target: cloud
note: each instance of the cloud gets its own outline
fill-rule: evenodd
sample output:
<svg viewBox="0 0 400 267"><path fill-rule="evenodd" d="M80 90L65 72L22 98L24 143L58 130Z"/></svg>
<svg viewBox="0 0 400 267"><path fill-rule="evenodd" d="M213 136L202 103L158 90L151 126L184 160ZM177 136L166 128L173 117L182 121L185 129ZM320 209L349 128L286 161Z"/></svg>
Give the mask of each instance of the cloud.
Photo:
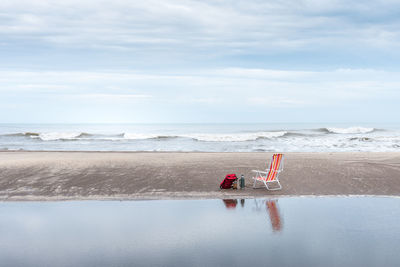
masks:
<svg viewBox="0 0 400 267"><path fill-rule="evenodd" d="M222 107L228 103L242 108L233 118L255 117L252 111L262 114L269 107L288 109L294 108L314 109L312 115L329 108L333 110L344 105L368 108L372 101L384 108L386 104L399 99L400 75L397 64L400 59L400 18L398 14L400 2L388 0L348 1L286 0L278 1L238 0L201 1L189 0L110 1L102 0L71 0L67 1L45 0L36 1L20 0L0 0L0 113L7 114L6 104L21 107L20 118L39 107L44 115L52 113L51 109L90 109L92 114L101 114L100 110L112 105L115 116L122 113L143 113L166 117L202 116L205 120L229 115ZM31 107L23 113L25 105Z"/></svg>
<svg viewBox="0 0 400 267"><path fill-rule="evenodd" d="M400 4L395 1L368 1L361 4L356 1L332 1L328 2L312 1L232 1L228 0L218 1L171 0L157 1L112 1L78 0L62 1L47 0L37 1L14 0L0 2L0 37L2 42L11 45L29 43L65 48L131 51L147 55L179 55L183 58L194 53L211 56L250 54L267 54L314 50L337 51L356 48L361 49L369 48L373 49L398 48L400 39L400 20L396 13L400 8Z"/></svg>
<svg viewBox="0 0 400 267"><path fill-rule="evenodd" d="M153 97L151 95L131 94L109 94L101 93L103 94L96 93L92 93L94 94L86 94L68 95L64 95L68 97L88 98L94 100L122 100L141 99L149 98Z"/></svg>
<svg viewBox="0 0 400 267"><path fill-rule="evenodd" d="M251 97L246 100L246 102L250 105L264 106L273 107L285 108L286 107L294 107L305 106L306 103L302 102L304 101L299 101L299 100L286 97L277 97L279 98L273 97Z"/></svg>
<svg viewBox="0 0 400 267"><path fill-rule="evenodd" d="M364 99L398 97L398 89L400 85L400 72L395 72L367 69L341 69L330 71L295 71L264 69L225 68L221 69L207 69L200 71L187 70L178 74L171 72L158 73L133 71L104 71L100 72L90 71L81 72L75 71L0 71L1 92L3 96L20 94L41 96L50 95L69 95L78 98L85 98L92 97L100 99L144 99L153 98L147 101L161 101L177 103L191 102L201 104L216 104L228 101L239 103L245 99L252 104L261 104L270 103L275 105L317 105L333 103L335 101L354 101Z"/></svg>
<svg viewBox="0 0 400 267"><path fill-rule="evenodd" d="M187 70L176 73L172 70L164 72L123 70L115 71L0 71L0 121L22 121L27 120L53 122L52 120L72 122L77 119L81 122L100 121L107 117L107 121L142 122L249 122L265 121L269 113L279 109L283 120L292 122L294 118L311 120L314 118L329 117L331 121L346 120L362 115L364 122L384 116L386 120L394 120L399 99L400 73L396 71L388 71L368 69L340 69L329 71L296 71L273 69L223 68L200 70ZM13 103L13 109L7 104Z"/></svg>

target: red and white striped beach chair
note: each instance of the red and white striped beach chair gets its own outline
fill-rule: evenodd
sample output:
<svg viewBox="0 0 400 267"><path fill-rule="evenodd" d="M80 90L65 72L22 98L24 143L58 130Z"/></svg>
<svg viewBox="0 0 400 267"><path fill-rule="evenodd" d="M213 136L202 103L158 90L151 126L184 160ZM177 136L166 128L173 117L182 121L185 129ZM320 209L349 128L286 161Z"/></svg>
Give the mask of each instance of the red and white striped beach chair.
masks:
<svg viewBox="0 0 400 267"><path fill-rule="evenodd" d="M280 183L278 178L279 174L283 169L284 163L284 155L282 154L273 154L269 169L264 170L266 171L253 170L251 171L256 173L256 177L253 177L254 181L253 188L255 188L257 180L258 181L262 181L268 190L280 190L282 187ZM271 184L275 184L275 186L271 187L270 183Z"/></svg>

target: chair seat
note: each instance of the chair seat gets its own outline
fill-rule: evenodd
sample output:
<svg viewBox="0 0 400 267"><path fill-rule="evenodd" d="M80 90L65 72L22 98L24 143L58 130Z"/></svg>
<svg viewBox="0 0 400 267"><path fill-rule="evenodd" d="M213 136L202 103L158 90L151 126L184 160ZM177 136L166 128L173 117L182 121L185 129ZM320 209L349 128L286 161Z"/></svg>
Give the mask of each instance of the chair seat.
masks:
<svg viewBox="0 0 400 267"><path fill-rule="evenodd" d="M259 177L253 177L253 179L261 181L269 182L273 182L277 180L275 179L267 181L266 178L267 177L263 177L257 176Z"/></svg>

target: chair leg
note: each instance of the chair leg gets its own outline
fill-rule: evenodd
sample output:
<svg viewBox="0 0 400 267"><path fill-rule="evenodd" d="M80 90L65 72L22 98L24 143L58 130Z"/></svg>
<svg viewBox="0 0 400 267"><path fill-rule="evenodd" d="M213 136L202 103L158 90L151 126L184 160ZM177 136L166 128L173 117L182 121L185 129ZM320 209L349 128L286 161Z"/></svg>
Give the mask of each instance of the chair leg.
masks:
<svg viewBox="0 0 400 267"><path fill-rule="evenodd" d="M263 179L264 184L269 191L268 183L264 180Z"/></svg>
<svg viewBox="0 0 400 267"><path fill-rule="evenodd" d="M271 188L266 184L268 190L272 191L277 190L283 189L282 188L282 187L279 181L280 180L275 180L274 182L275 182L279 185L277 186L279 187Z"/></svg>
<svg viewBox="0 0 400 267"><path fill-rule="evenodd" d="M252 178L254 179L253 188L254 189L256 185L257 179L256 178Z"/></svg>

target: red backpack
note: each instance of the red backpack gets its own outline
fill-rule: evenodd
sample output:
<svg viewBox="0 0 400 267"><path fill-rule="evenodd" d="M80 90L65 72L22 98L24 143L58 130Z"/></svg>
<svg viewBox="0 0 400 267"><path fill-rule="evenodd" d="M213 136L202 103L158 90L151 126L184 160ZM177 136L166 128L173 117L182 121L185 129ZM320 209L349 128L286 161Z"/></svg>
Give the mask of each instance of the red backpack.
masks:
<svg viewBox="0 0 400 267"><path fill-rule="evenodd" d="M232 188L233 182L237 180L236 174L227 174L224 180L221 182L220 187L222 189L228 189Z"/></svg>

